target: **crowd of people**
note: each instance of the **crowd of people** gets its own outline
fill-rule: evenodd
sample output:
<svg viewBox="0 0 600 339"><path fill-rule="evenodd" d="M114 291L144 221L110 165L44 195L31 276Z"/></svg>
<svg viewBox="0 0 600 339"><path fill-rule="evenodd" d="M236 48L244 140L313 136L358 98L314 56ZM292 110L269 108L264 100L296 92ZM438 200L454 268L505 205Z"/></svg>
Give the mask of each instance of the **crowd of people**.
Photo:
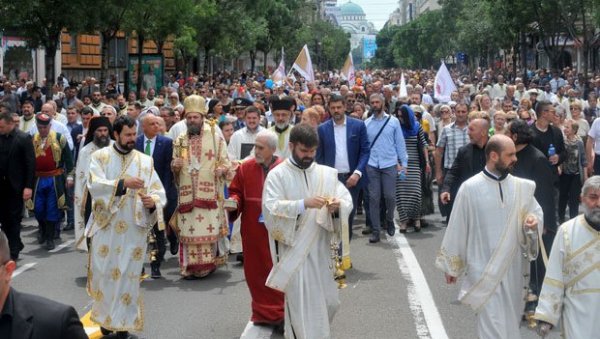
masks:
<svg viewBox="0 0 600 339"><path fill-rule="evenodd" d="M25 79L12 83L2 77L0 96L0 224L7 237L12 261L16 261L24 247L20 237L21 218L31 210L38 223L38 243L51 251L62 232L74 230L77 249L89 252L88 292L94 301L90 318L101 326L104 333L114 332L125 339L144 325L138 281L148 250L152 278L159 279L168 241L170 253L178 254L181 278L192 280L209 276L233 254L242 262L252 300L252 322L275 327L294 338L329 338L331 320L339 304L336 285L343 285L343 271L352 268L350 247L356 214L365 214L369 243L380 243L383 230L392 238L397 230L408 235L428 226L424 216L434 213L435 199L448 227L436 265L445 272L449 283L466 274L462 301L480 311L478 328L481 338L514 338L522 314L531 321L540 320L541 333L558 324L556 313L544 298L568 298L548 293L563 272L555 268L564 254L556 254L552 246L578 246L555 235L581 231L558 226L570 219L598 232L598 211L592 200L600 187L597 179L583 189L585 218L578 218L582 188L587 179L600 172L599 76L586 79L567 67L562 70L529 72L527 79L515 78L496 70L479 70L469 75L451 71L457 88L448 101L440 102L434 94L434 71L360 70L352 85L336 72L317 73L315 82L299 77L277 84L258 74L172 75L162 88L145 88L138 92L121 93L118 85L103 86L90 76L77 84L62 76L50 89ZM502 248L514 254L520 242L524 256L497 256L494 249L505 237L516 240ZM479 286L481 275L489 274L505 288ZM497 225L517 224L524 232L504 233ZM526 283L526 298L517 298ZM503 260L514 263L509 269L501 264ZM485 225L475 233L468 227ZM529 268L521 273L522 259ZM544 280L547 268L553 276Z"/></svg>

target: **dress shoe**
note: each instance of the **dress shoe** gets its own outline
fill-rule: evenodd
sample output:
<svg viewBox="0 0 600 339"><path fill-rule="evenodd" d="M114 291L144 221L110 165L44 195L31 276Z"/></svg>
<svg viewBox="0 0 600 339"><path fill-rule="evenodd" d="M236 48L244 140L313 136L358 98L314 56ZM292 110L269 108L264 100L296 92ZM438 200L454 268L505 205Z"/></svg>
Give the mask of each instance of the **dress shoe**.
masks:
<svg viewBox="0 0 600 339"><path fill-rule="evenodd" d="M178 252L179 246L179 242L176 237L175 240L171 241L170 244L170 252L172 255L176 255Z"/></svg>
<svg viewBox="0 0 600 339"><path fill-rule="evenodd" d="M114 332L112 331L102 327L100 327L101 333L106 336L111 334Z"/></svg>
<svg viewBox="0 0 600 339"><path fill-rule="evenodd" d="M46 246L47 250L51 250L55 249L55 244L53 239L48 239L46 242Z"/></svg>
<svg viewBox="0 0 600 339"><path fill-rule="evenodd" d="M124 331L117 331L116 334L116 338L119 339L136 339L139 338L135 335L128 333L130 332Z"/></svg>
<svg viewBox="0 0 600 339"><path fill-rule="evenodd" d="M151 263L151 278L153 279L157 279L162 278L162 276L159 268L159 264L157 263Z"/></svg>
<svg viewBox="0 0 600 339"><path fill-rule="evenodd" d="M363 235L367 235L372 233L372 228L368 227L364 229L363 228L362 233Z"/></svg>
<svg viewBox="0 0 600 339"><path fill-rule="evenodd" d="M369 239L369 243L376 243L380 242L380 235L377 233L372 233Z"/></svg>
<svg viewBox="0 0 600 339"><path fill-rule="evenodd" d="M394 236L395 232L395 225L393 221L387 223L387 226L386 230L388 235L390 236Z"/></svg>
<svg viewBox="0 0 600 339"><path fill-rule="evenodd" d="M236 260L241 263L245 262L244 261L244 258L243 253L238 253L236 256Z"/></svg>

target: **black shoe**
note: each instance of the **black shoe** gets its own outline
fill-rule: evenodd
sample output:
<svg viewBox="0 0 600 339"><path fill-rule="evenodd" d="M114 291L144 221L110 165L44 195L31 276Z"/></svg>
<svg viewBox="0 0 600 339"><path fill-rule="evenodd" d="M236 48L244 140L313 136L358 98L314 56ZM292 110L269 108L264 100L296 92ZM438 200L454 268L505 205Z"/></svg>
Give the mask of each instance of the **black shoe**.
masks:
<svg viewBox="0 0 600 339"><path fill-rule="evenodd" d="M363 215L363 209L361 208L359 209L357 209L356 214L359 215Z"/></svg>
<svg viewBox="0 0 600 339"><path fill-rule="evenodd" d="M51 250L55 249L55 244L53 239L48 239L46 242L46 246L47 250Z"/></svg>
<svg viewBox="0 0 600 339"><path fill-rule="evenodd" d="M244 258L243 253L238 253L236 256L236 260L241 263L245 262L244 261Z"/></svg>
<svg viewBox="0 0 600 339"><path fill-rule="evenodd" d="M368 227L362 230L362 234L365 235L372 234L372 228Z"/></svg>
<svg viewBox="0 0 600 339"><path fill-rule="evenodd" d="M59 232L55 232L53 239L55 240L59 240L61 239L60 234Z"/></svg>
<svg viewBox="0 0 600 339"><path fill-rule="evenodd" d="M377 233L372 233L369 239L369 243L376 243L380 242L380 235Z"/></svg>
<svg viewBox="0 0 600 339"><path fill-rule="evenodd" d="M44 244L46 240L44 236L41 232L38 231L37 238L38 244Z"/></svg>
<svg viewBox="0 0 600 339"><path fill-rule="evenodd" d="M159 268L159 264L157 263L151 263L151 278L153 279L157 279L162 278L162 276Z"/></svg>
<svg viewBox="0 0 600 339"><path fill-rule="evenodd" d="M387 234L390 236L394 236L395 232L395 226L394 222L388 222L387 225Z"/></svg>
<svg viewBox="0 0 600 339"><path fill-rule="evenodd" d="M106 336L111 334L114 332L112 331L102 327L100 327L101 333Z"/></svg>
<svg viewBox="0 0 600 339"><path fill-rule="evenodd" d="M134 339L138 338L138 337L126 331L117 331L116 334L116 338L119 339Z"/></svg>
<svg viewBox="0 0 600 339"><path fill-rule="evenodd" d="M179 242L175 236L175 240L171 241L170 244L170 252L172 255L176 255L178 253L179 243Z"/></svg>
<svg viewBox="0 0 600 339"><path fill-rule="evenodd" d="M63 231L67 231L74 230L74 224L67 224L63 229Z"/></svg>

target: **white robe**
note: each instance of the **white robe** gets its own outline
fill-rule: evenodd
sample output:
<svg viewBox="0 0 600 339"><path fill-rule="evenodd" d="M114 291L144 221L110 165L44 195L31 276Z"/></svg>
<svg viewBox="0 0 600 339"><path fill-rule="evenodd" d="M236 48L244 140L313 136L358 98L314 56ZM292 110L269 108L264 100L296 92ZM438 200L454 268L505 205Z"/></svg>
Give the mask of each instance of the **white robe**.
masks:
<svg viewBox="0 0 600 339"><path fill-rule="evenodd" d="M591 227L581 215L559 226L550 255L544 281L535 315L536 319L547 322L555 326L560 325L564 338L570 339L589 338L598 338L600 330L600 233Z"/></svg>
<svg viewBox="0 0 600 339"><path fill-rule="evenodd" d="M263 194L263 216L271 239L277 241L271 243L274 266L265 285L285 293L285 338L294 337L299 339L330 338L330 324L340 304L337 286L333 276L331 252L331 244L339 242L343 226L332 220L325 206L321 209L303 209L303 200L317 195L329 198L337 197L341 202L340 209L341 221L352 208L352 200L347 188L337 180L337 170L313 163L306 171L294 166L289 159L270 171L266 179Z"/></svg>
<svg viewBox="0 0 600 339"><path fill-rule="evenodd" d="M247 127L242 128L234 133L231 137L228 147L228 155L230 160L233 161L243 160L251 154L253 154L253 146L255 142L257 134L265 128L261 126L258 126L255 132L249 131ZM244 158L242 158L242 148L246 148L250 148L250 149Z"/></svg>
<svg viewBox="0 0 600 339"><path fill-rule="evenodd" d="M143 302L140 291L140 276L147 248L147 235L155 223L159 222L159 228L164 225L162 210L166 202L166 194L159 177L154 168L152 158L135 150L126 155L119 154L113 147L106 147L92 153L90 169L87 185L92 198L92 212L85 235L92 238L91 246L89 250L89 264L87 290L93 301L90 319L102 327L114 331L141 331L143 327ZM144 189L127 189L124 195L116 195L119 181L128 177L138 177L145 181ZM153 198L156 206L153 212L144 207L138 193L143 192Z"/></svg>
<svg viewBox="0 0 600 339"><path fill-rule="evenodd" d="M75 246L77 250L87 251L87 243L85 240L85 209L86 201L88 196L87 181L90 165L91 155L100 148L93 142L91 142L80 149L76 166L76 170L74 192L74 203L75 239ZM108 147L112 147L114 141L110 139Z"/></svg>
<svg viewBox="0 0 600 339"><path fill-rule="evenodd" d="M283 159L287 159L291 154L289 147L289 138L291 130L293 126L289 125L287 129L282 133L277 133L275 126L270 127L270 131L271 130L276 133L278 137L278 141L277 148L275 154L279 157Z"/></svg>
<svg viewBox="0 0 600 339"><path fill-rule="evenodd" d="M519 326L525 303L524 294L527 279L523 276L529 273L529 261L536 259L538 234L526 235L523 229L524 220L530 214L538 219L538 233L542 230L543 212L534 197L535 184L531 181L514 177L510 175L501 182L491 179L481 172L462 184L457 195L447 229L440 250L436 259L436 266L451 276L463 278L458 298L464 304L471 306L478 314L478 331L480 339L511 339L520 338Z"/></svg>

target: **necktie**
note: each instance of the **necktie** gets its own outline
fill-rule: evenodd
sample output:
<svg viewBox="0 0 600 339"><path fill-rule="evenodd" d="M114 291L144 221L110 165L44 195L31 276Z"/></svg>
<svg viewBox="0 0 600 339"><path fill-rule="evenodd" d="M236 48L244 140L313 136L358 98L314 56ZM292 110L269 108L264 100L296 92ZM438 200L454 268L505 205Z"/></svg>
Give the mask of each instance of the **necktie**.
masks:
<svg viewBox="0 0 600 339"><path fill-rule="evenodd" d="M152 141L151 140L147 140L146 143L145 149L144 153L147 155L151 155L151 145Z"/></svg>

